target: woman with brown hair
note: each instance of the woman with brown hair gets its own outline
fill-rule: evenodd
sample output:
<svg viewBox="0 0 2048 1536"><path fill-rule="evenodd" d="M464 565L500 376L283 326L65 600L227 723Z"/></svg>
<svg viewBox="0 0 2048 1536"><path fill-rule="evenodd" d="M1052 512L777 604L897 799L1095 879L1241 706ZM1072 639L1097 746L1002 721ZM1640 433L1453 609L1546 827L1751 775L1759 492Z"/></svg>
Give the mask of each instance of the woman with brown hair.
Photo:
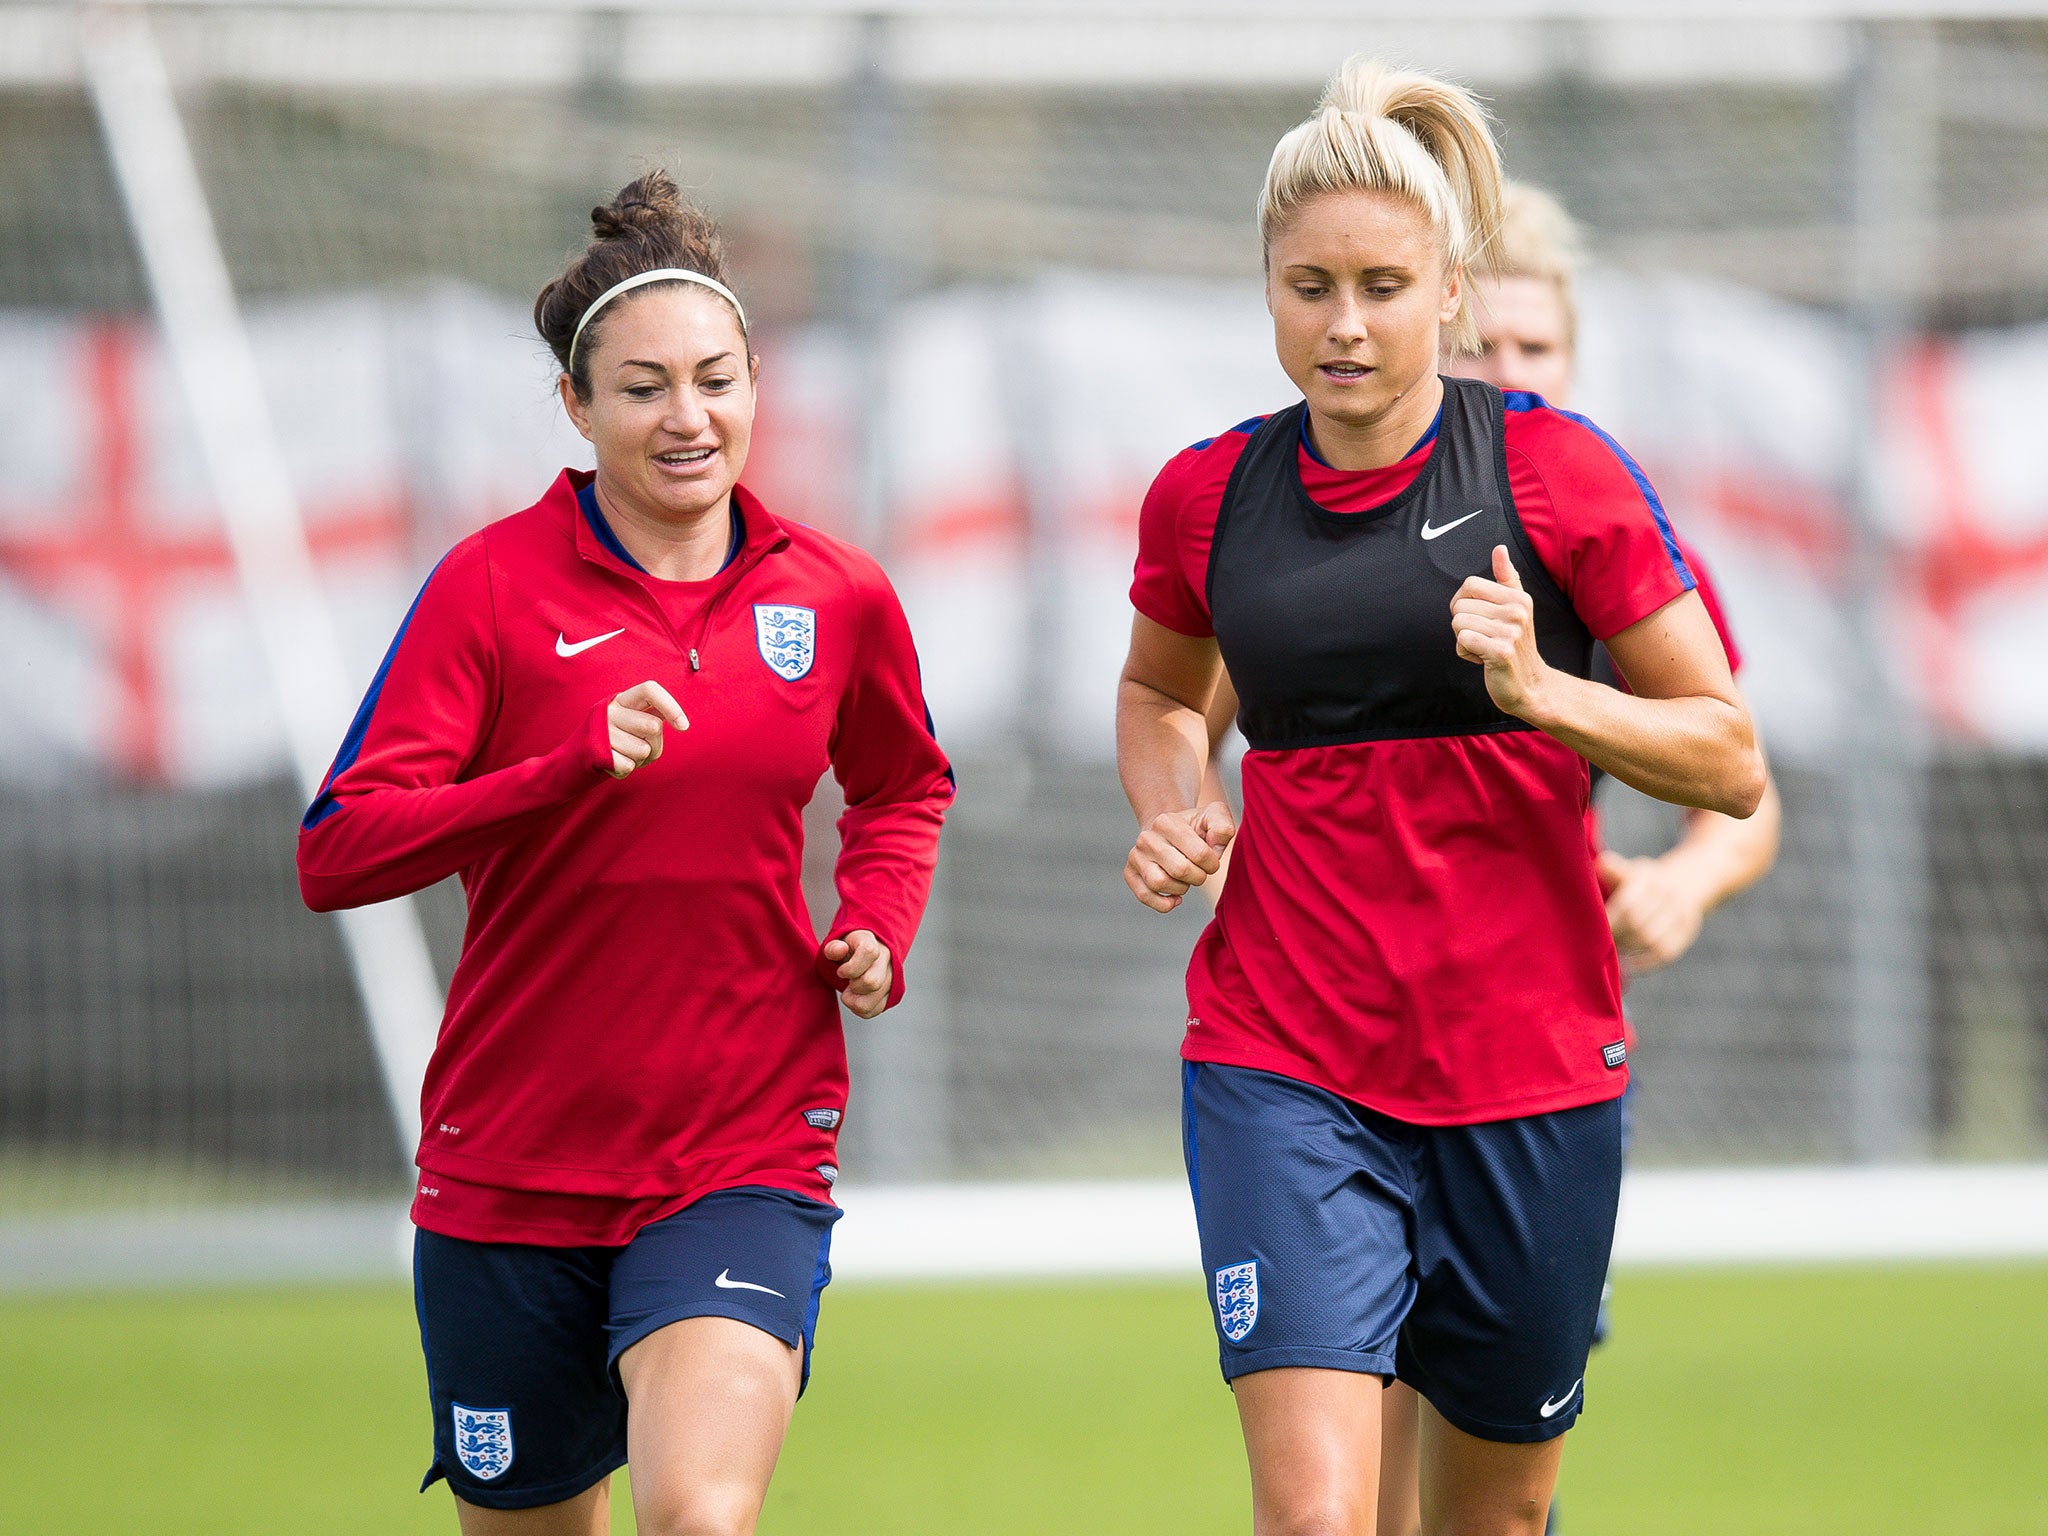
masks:
<svg viewBox="0 0 2048 1536"><path fill-rule="evenodd" d="M377 901L460 874L470 917L423 1093L415 1289L435 1425L431 1481L449 1479L464 1532L606 1533L610 1473L627 1463L641 1532L739 1535L753 1529L809 1360L828 1261L848 1067L836 1003L871 1019L902 997L904 961L926 900L952 773L930 730L907 623L885 575L862 551L775 515L742 487L759 369L714 226L657 171L593 211L594 239L538 297L535 324L558 362L561 404L595 452L595 474L565 469L536 504L465 539L437 566L396 637L300 833L301 890L320 911ZM836 916L819 944L800 887L803 808L828 766L844 791Z"/></svg>

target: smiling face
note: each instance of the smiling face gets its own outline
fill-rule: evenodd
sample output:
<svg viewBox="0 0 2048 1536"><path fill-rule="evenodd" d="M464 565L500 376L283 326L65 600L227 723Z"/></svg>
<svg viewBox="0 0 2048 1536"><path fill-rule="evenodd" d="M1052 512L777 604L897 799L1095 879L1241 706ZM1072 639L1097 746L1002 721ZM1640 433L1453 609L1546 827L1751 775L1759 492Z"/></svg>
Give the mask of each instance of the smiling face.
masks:
<svg viewBox="0 0 2048 1536"><path fill-rule="evenodd" d="M1554 404L1566 403L1574 363L1569 322L1557 283L1531 275L1481 279L1474 296L1481 348L1476 355L1456 358L1450 371L1489 382L1502 389L1531 391Z"/></svg>
<svg viewBox="0 0 2048 1536"><path fill-rule="evenodd" d="M1456 318L1462 293L1462 273L1447 269L1442 239L1423 209L1404 197L1379 190L1324 193L1301 206L1274 236L1268 250L1267 302L1275 324L1276 347L1281 364L1319 419L1356 432L1395 416L1436 373L1440 328Z"/></svg>
<svg viewBox="0 0 2048 1536"><path fill-rule="evenodd" d="M677 284L630 294L604 309L594 347L586 337L584 354L592 398L579 401L566 375L559 382L563 403L576 427L595 448L600 489L609 501L656 522L681 526L722 510L746 462L754 413L756 365L732 308L719 297L692 284Z"/></svg>

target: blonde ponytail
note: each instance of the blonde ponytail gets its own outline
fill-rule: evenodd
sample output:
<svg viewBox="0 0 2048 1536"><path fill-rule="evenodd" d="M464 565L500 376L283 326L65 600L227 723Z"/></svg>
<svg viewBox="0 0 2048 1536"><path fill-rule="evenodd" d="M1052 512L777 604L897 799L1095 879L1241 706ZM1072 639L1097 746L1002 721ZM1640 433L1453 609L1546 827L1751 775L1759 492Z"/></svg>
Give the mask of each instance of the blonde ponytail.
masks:
<svg viewBox="0 0 2048 1536"><path fill-rule="evenodd" d="M1466 89L1422 73L1397 70L1382 61L1361 55L1348 59L1326 86L1315 114L1281 138L1271 159L1259 205L1259 228L1266 247L1304 203L1323 193L1365 190L1393 192L1418 204L1441 236L1449 267L1474 267L1487 250L1501 219L1502 165L1484 109ZM1468 295L1453 323L1453 345L1468 346L1476 331Z"/></svg>

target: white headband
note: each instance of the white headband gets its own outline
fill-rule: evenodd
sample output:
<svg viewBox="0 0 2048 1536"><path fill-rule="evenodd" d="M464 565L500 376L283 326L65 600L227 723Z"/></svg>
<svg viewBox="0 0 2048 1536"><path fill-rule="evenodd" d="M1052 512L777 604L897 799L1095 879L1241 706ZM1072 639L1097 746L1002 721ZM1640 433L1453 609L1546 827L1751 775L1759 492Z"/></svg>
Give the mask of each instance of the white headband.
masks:
<svg viewBox="0 0 2048 1536"><path fill-rule="evenodd" d="M658 281L679 280L697 284L714 292L731 304L739 319L744 334L747 323L744 309L736 295L722 283L702 273L681 268L662 268L641 273L617 283L598 297L585 311L573 333L568 355L572 370L578 340L591 319L614 298L633 289Z"/></svg>

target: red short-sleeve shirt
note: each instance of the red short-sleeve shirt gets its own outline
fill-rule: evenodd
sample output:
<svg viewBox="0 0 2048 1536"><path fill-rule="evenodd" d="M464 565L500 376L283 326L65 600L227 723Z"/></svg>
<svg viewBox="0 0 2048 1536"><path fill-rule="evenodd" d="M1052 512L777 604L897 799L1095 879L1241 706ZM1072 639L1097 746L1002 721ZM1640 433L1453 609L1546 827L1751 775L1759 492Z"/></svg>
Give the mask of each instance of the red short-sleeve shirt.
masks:
<svg viewBox="0 0 2048 1536"><path fill-rule="evenodd" d="M1246 753L1243 816L1228 887L1191 963L1185 1057L1274 1070L1413 1123L1456 1124L1533 1115L1613 1097L1626 1085L1626 1068L1605 1049L1622 1041L1618 971L1582 829L1589 791L1585 761L1538 731L1375 740ZM1597 427L1530 394L1504 396L1504 454L1516 513L1540 561L1595 638L1606 639L1682 596L1696 584L1654 491L1637 465ZM1142 615L1187 636L1213 633L1205 595L1214 523L1232 471L1258 419L1185 449L1157 477L1143 505L1132 601ZM1366 513L1402 492L1437 448L1434 431L1392 467L1352 474L1322 464L1304 437L1296 458L1304 490L1327 511Z"/></svg>

